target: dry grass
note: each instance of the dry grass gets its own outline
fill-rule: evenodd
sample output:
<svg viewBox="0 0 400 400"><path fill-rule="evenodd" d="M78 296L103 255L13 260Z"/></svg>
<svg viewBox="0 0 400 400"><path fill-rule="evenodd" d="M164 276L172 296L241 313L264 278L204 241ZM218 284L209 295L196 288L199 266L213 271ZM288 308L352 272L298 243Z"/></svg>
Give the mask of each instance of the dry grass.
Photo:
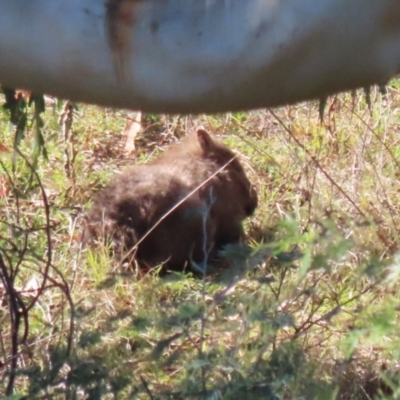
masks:
<svg viewBox="0 0 400 400"><path fill-rule="evenodd" d="M30 398L159 399L223 398L228 399L347 399L397 398L400 393L397 363L399 343L398 255L400 220L400 185L399 94L395 81L384 98L373 90L370 109L362 93L340 95L328 100L321 123L316 102L277 109L214 116L176 117L145 115L134 160L124 158L122 133L126 112L82 106L74 115L72 140L64 141L57 120L57 110L47 104L44 133L50 161L41 159L38 166L39 181L19 156L13 169L13 138L4 115L0 121L3 165L0 174L10 191L1 198L0 250L17 295L21 319L16 362L15 391ZM160 279L156 271L145 274L122 269L108 255L107 248L94 251L80 249L81 216L95 190L103 185L113 172L132 162L145 162L199 124L218 134L238 152L259 192L260 206L254 218L247 222L248 241L252 250L234 246L225 252L232 268L204 280L179 274ZM10 321L11 298L3 273L0 288L0 372L4 374L0 394L5 394L12 370L12 332ZM21 144L22 153L31 154L29 135ZM41 181L47 195L45 199L37 182ZM25 319L30 329L23 337ZM68 153L70 166L64 165ZM46 222L46 203L50 213Z"/></svg>

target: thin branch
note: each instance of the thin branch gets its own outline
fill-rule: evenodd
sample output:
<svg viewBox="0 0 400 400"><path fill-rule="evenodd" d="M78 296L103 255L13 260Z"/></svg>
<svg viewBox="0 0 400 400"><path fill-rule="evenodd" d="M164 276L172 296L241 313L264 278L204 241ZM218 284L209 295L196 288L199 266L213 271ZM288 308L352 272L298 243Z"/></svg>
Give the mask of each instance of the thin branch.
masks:
<svg viewBox="0 0 400 400"><path fill-rule="evenodd" d="M329 181L332 185L336 187L338 190L349 202L362 217L366 218L365 214L355 203L350 197L335 181L325 170L319 162L302 144L295 136L292 132L277 114L274 111L270 110L269 111L273 116L281 125L284 129L296 143L300 147L301 147L306 154L307 154L317 167Z"/></svg>

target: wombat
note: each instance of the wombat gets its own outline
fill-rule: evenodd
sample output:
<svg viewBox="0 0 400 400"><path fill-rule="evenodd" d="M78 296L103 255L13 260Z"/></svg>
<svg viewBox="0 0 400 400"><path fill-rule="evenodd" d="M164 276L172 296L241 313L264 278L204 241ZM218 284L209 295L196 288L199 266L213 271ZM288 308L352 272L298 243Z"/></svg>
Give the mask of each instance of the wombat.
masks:
<svg viewBox="0 0 400 400"><path fill-rule="evenodd" d="M113 251L122 255L126 259L127 254L134 256L140 265L151 267L163 264L169 269L182 270L193 262L199 264L216 255L217 251L227 244L237 242L241 239L243 232L242 221L253 213L257 206L257 193L249 181L242 166L233 151L210 135L203 129L198 129L196 135L191 135L179 144L172 146L160 157L149 164L130 167L121 174L114 176L109 184L95 196L92 207L87 214L84 241L102 240L111 241Z"/></svg>

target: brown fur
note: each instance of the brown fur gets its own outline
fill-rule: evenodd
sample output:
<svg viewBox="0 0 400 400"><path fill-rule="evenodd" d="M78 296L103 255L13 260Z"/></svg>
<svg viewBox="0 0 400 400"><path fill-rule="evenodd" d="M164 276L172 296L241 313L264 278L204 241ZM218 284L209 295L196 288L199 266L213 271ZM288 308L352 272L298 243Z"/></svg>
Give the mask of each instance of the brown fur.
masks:
<svg viewBox="0 0 400 400"><path fill-rule="evenodd" d="M199 129L196 135L189 137L179 144L168 149L164 155L148 165L130 167L120 175L114 176L110 183L95 197L93 205L87 216L87 224L84 236L85 240L105 237L112 240L114 250L127 254L140 240L135 256L138 261L153 266L165 262L168 267L175 269L182 269L187 261L201 262L205 259L204 246L212 257L223 245L239 241L243 233L242 222L245 218L253 213L257 205L257 195L235 154L223 144L212 138L203 130ZM164 219L164 215L227 163L230 163L191 195ZM149 235L143 238L157 223L159 223ZM205 220L207 206L211 207Z"/></svg>

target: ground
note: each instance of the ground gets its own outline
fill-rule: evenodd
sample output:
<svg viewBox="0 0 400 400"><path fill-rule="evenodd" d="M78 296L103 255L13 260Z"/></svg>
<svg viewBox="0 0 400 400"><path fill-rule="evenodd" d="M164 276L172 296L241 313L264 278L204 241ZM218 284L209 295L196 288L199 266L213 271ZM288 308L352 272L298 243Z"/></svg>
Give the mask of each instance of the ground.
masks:
<svg viewBox="0 0 400 400"><path fill-rule="evenodd" d="M47 97L42 132L37 131L30 109L26 137L17 136L19 151L14 150L16 135L6 110L0 116L0 349L1 397L15 393L13 399L306 399L395 399L399 397L398 352L400 346L398 278L399 271L400 185L399 95L398 81L391 82L385 95L374 89L369 93L342 94L328 99L323 108L317 101L277 109L210 116L184 116L143 115L141 129L135 140L135 151L126 155L123 131L129 112L80 105L73 111L71 129L59 119L63 103ZM84 213L96 191L104 185L112 174L133 163L145 163L200 125L214 133L237 152L259 194L259 209L246 223L246 245L226 248L223 265L215 274L203 277L175 273L160 277L157 270L145 273L119 264L105 247L91 251L80 244ZM40 132L48 155L36 157L41 149Z"/></svg>

